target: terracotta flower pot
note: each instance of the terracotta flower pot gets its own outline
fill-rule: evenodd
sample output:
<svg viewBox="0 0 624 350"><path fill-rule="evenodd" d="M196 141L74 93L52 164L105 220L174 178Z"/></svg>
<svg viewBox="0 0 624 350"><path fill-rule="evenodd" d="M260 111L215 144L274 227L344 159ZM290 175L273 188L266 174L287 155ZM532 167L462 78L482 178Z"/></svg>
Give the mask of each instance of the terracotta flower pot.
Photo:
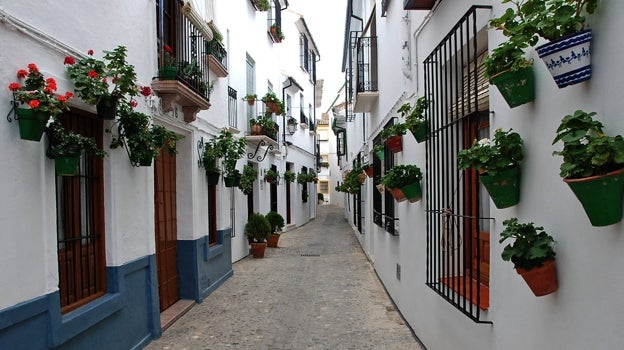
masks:
<svg viewBox="0 0 624 350"><path fill-rule="evenodd" d="M364 183L366 179L366 174L364 173L359 173L358 176L358 180L360 184L364 184Z"/></svg>
<svg viewBox="0 0 624 350"><path fill-rule="evenodd" d="M267 240L267 247L277 248L278 246L278 242L281 234L275 233L270 235L269 236Z"/></svg>
<svg viewBox="0 0 624 350"><path fill-rule="evenodd" d="M558 289L558 285L555 261L552 260L547 262L542 266L530 270L526 270L521 268L516 269L517 273L520 274L534 294L536 296L543 296L554 292Z"/></svg>
<svg viewBox="0 0 624 350"><path fill-rule="evenodd" d="M369 167L364 169L365 172L368 177L371 178L373 177L374 168L373 166L369 166Z"/></svg>
<svg viewBox="0 0 624 350"><path fill-rule="evenodd" d="M250 243L253 258L264 258L264 253L268 243L264 242L259 243L253 242L254 243Z"/></svg>
<svg viewBox="0 0 624 350"><path fill-rule="evenodd" d="M400 188L394 188L392 189L388 188L394 199L398 202L402 202L406 200L408 199L405 196L405 195Z"/></svg>

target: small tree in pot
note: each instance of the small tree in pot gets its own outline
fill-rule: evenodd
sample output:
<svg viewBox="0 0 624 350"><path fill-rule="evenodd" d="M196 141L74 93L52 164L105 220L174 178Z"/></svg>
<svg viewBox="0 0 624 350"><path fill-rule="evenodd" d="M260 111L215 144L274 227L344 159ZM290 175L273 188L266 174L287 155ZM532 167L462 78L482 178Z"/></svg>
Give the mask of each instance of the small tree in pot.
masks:
<svg viewBox="0 0 624 350"><path fill-rule="evenodd" d="M271 229L271 233L268 238L267 243L267 247L277 247L280 235L281 230L284 226L284 218L278 213L274 211L270 211L270 212L266 214L266 217L269 222Z"/></svg>
<svg viewBox="0 0 624 350"><path fill-rule="evenodd" d="M250 217L245 225L244 232L250 243L252 252L254 258L263 258L266 246L267 246L266 240L271 232L271 227L269 222L264 215L257 213L253 213Z"/></svg>

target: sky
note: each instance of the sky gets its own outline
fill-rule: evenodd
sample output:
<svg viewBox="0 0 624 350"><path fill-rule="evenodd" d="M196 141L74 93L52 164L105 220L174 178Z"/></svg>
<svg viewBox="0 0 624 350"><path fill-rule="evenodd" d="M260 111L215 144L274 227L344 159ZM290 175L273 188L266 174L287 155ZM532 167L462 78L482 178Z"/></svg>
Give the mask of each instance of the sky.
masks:
<svg viewBox="0 0 624 350"><path fill-rule="evenodd" d="M336 97L339 90L344 83L344 75L341 68L342 64L342 60L346 6L346 0L289 0L289 8L287 9L303 15L303 16L320 53L321 58L317 65L317 80L322 79L324 80L322 103L320 110L322 113L326 112ZM320 118L321 114L317 110L317 118Z"/></svg>

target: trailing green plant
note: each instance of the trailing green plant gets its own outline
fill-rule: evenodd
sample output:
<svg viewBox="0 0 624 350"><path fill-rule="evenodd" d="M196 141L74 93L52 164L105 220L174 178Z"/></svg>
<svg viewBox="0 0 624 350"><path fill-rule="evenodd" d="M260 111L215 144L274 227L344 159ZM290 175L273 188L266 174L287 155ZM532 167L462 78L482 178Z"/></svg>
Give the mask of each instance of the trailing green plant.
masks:
<svg viewBox="0 0 624 350"><path fill-rule="evenodd" d="M505 41L498 46L485 58L484 62L485 70L484 74L485 78L490 78L497 74L508 70L513 71L517 71L532 66L533 62L528 60L525 58L523 49L529 46L525 43L519 43L515 41Z"/></svg>
<svg viewBox="0 0 624 350"><path fill-rule="evenodd" d="M509 239L513 239L513 243L506 245L503 249L501 256L504 261L511 261L516 269L520 268L525 270L529 270L542 266L547 262L555 259L556 254L553 248L554 239L543 230L543 227L535 227L533 223L519 223L517 218L511 218L503 222L505 229L500 235L499 244Z"/></svg>
<svg viewBox="0 0 624 350"><path fill-rule="evenodd" d="M385 187L390 189L399 188L421 181L423 176L421 171L419 167L415 165L395 165L389 170L381 180L381 182Z"/></svg>
<svg viewBox="0 0 624 350"><path fill-rule="evenodd" d="M280 213L273 211L271 211L266 214L266 217L270 224L272 232L274 233L279 231L283 228L285 224L284 219Z"/></svg>
<svg viewBox="0 0 624 350"><path fill-rule="evenodd" d="M581 178L605 174L619 169L624 168L624 140L621 135L613 136L608 136L603 133L603 127L602 123L593 119L597 112L586 112L578 109L574 114L565 116L562 120L552 144L562 140L564 145L562 151L554 151L552 155L559 155L563 157L563 162L560 167L560 177L569 179Z"/></svg>
<svg viewBox="0 0 624 350"><path fill-rule="evenodd" d="M511 130L503 131L499 128L495 130L494 139L490 140L486 138L479 140L475 139L471 147L460 151L457 156L458 167L460 171L470 168L477 169L481 174L486 173L491 176L496 175L504 171L517 166L524 156L523 149L523 142L519 134Z"/></svg>
<svg viewBox="0 0 624 350"><path fill-rule="evenodd" d="M245 155L246 141L244 138L235 138L232 133L224 129L223 129L216 138L215 143L217 150L223 159L224 173L225 176L236 176L241 173L236 168L237 161Z"/></svg>
<svg viewBox="0 0 624 350"><path fill-rule="evenodd" d="M239 185L239 189L246 195L252 194L253 189L253 184L258 177L258 171L252 166L245 164L243 168Z"/></svg>
<svg viewBox="0 0 624 350"><path fill-rule="evenodd" d="M265 181L269 183L273 183L277 181L277 179L279 176L279 172L276 172L278 171L272 169L268 169L265 173L264 178Z"/></svg>
<svg viewBox="0 0 624 350"><path fill-rule="evenodd" d="M309 169L308 174L308 182L317 182L318 180L317 174L315 170L311 169Z"/></svg>
<svg viewBox="0 0 624 350"><path fill-rule="evenodd" d="M346 192L354 194L359 193L362 185L361 178L362 175L365 176L362 172L361 166L356 164L344 177L342 187Z"/></svg>
<svg viewBox="0 0 624 350"><path fill-rule="evenodd" d="M218 160L222 157L216 145L215 144L214 140L210 140L210 141L204 144L204 146L201 160L203 167L207 173L219 173L220 171L218 164Z"/></svg>
<svg viewBox="0 0 624 350"><path fill-rule="evenodd" d="M401 116L405 118L405 124L408 129L414 132L427 125L427 120L424 114L429 104L429 102L425 97L421 97L416 100L414 107L408 102L402 105L398 110Z"/></svg>
<svg viewBox="0 0 624 350"><path fill-rule="evenodd" d="M309 181L309 174L306 172L301 172L297 174L297 181L298 183L303 185L308 183Z"/></svg>
<svg viewBox="0 0 624 350"><path fill-rule="evenodd" d="M84 136L66 129L55 119L53 119L46 128L46 133L50 141L50 145L46 153L49 158L70 157L78 157L84 152L85 154L101 158L107 154L98 147L94 138Z"/></svg>
<svg viewBox="0 0 624 350"><path fill-rule="evenodd" d="M268 0L254 0L256 6L258 10L263 11L268 11L270 7Z"/></svg>
<svg viewBox="0 0 624 350"><path fill-rule="evenodd" d="M257 213L252 213L244 227L244 232L247 238L255 242L265 242L271 232L271 227L269 222L265 216L261 214Z"/></svg>
<svg viewBox="0 0 624 350"><path fill-rule="evenodd" d="M296 180L296 174L293 172L289 170L286 170L284 173L284 178L286 182L290 183Z"/></svg>

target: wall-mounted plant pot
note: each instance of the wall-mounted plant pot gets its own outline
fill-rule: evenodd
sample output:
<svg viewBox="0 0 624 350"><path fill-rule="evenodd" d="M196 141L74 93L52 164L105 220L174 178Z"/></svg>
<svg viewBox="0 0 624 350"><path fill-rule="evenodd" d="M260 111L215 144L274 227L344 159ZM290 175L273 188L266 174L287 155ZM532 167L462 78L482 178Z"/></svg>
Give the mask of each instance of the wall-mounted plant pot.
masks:
<svg viewBox="0 0 624 350"><path fill-rule="evenodd" d="M501 72L491 77L490 83L496 86L510 108L513 108L532 101L535 99L535 82L533 66L531 66L516 71L506 70L508 71Z"/></svg>
<svg viewBox="0 0 624 350"><path fill-rule="evenodd" d="M532 270L526 270L519 268L516 269L517 273L521 275L535 296L542 296L550 294L554 292L558 289L558 285L555 261L551 260L546 262L543 266L531 269Z"/></svg>
<svg viewBox="0 0 624 350"><path fill-rule="evenodd" d="M253 106L255 103L255 98L248 98L247 101L249 106Z"/></svg>
<svg viewBox="0 0 624 350"><path fill-rule="evenodd" d="M388 190L396 201L398 202L402 202L406 200L408 200L407 199L405 195L400 188L394 188L392 189L388 188Z"/></svg>
<svg viewBox="0 0 624 350"><path fill-rule="evenodd" d="M263 132L263 127L259 124L255 124L251 125L251 135L263 135L264 131Z"/></svg>
<svg viewBox="0 0 624 350"><path fill-rule="evenodd" d="M266 242L259 243L253 242L254 243L250 243L253 258L264 258L265 251L267 246Z"/></svg>
<svg viewBox="0 0 624 350"><path fill-rule="evenodd" d="M271 233L267 239L267 247L276 248L278 247L278 243L280 236L280 234L274 233L272 235Z"/></svg>
<svg viewBox="0 0 624 350"><path fill-rule="evenodd" d="M164 66L159 68L159 79L162 80L175 80L175 79L177 75L178 68L175 66Z"/></svg>
<svg viewBox="0 0 624 350"><path fill-rule="evenodd" d="M592 36L591 28L556 40L537 47L536 50L539 56L544 62L559 88L561 88L591 79L591 54L590 47Z"/></svg>
<svg viewBox="0 0 624 350"><path fill-rule="evenodd" d="M118 98L113 96L106 95L101 97L96 106L97 114L101 119L108 120L114 120L115 118L118 101Z"/></svg>
<svg viewBox="0 0 624 350"><path fill-rule="evenodd" d="M374 153L379 159L383 161L385 157L385 152L382 150L378 151L374 151Z"/></svg>
<svg viewBox="0 0 624 350"><path fill-rule="evenodd" d="M385 186L383 184L380 184L376 185L377 190L383 195L383 194L385 190Z"/></svg>
<svg viewBox="0 0 624 350"><path fill-rule="evenodd" d="M427 140L426 139L427 129L426 124L425 126L421 126L416 128L410 128L410 131L414 137L417 142L420 143Z"/></svg>
<svg viewBox="0 0 624 350"><path fill-rule="evenodd" d="M207 177L207 181L208 185L217 185L219 181L220 175L220 173L219 172L207 171L206 173Z"/></svg>
<svg viewBox="0 0 624 350"><path fill-rule="evenodd" d="M408 200L412 203L419 201L422 197L422 190L420 182L415 182L415 183L407 185L403 187L401 187L401 191Z"/></svg>
<svg viewBox="0 0 624 350"><path fill-rule="evenodd" d="M393 153L397 153L402 151L402 135L396 135L398 136L393 136L389 138L386 140L386 144Z"/></svg>
<svg viewBox="0 0 624 350"><path fill-rule="evenodd" d="M56 174L62 176L73 176L77 175L78 171L78 166L80 161L80 157L79 156L75 157L57 157L54 159L55 163Z"/></svg>
<svg viewBox="0 0 624 350"><path fill-rule="evenodd" d="M16 112L20 136L21 140L40 141L44 131L49 116L46 112L30 109L20 108L16 108Z"/></svg>
<svg viewBox="0 0 624 350"><path fill-rule="evenodd" d="M357 173L358 180L360 184L364 184L366 180L366 176L367 177L365 173L361 172L358 175Z"/></svg>
<svg viewBox="0 0 624 350"><path fill-rule="evenodd" d="M374 177L373 176L374 171L374 167L372 166L370 166L366 168L365 167L364 171L366 175L370 178Z"/></svg>
<svg viewBox="0 0 624 350"><path fill-rule="evenodd" d="M519 203L520 195L520 167L515 167L494 176L486 175L480 175L479 179L486 189L492 200L498 209L508 208Z"/></svg>
<svg viewBox="0 0 624 350"><path fill-rule="evenodd" d="M577 179L564 179L570 188L581 203L590 221L593 226L606 226L614 224L621 221L622 217L622 197L624 189L624 169L620 169L603 175Z"/></svg>
<svg viewBox="0 0 624 350"><path fill-rule="evenodd" d="M232 176L224 176L224 182L226 187L235 187L239 186L241 177L240 175L236 175Z"/></svg>

